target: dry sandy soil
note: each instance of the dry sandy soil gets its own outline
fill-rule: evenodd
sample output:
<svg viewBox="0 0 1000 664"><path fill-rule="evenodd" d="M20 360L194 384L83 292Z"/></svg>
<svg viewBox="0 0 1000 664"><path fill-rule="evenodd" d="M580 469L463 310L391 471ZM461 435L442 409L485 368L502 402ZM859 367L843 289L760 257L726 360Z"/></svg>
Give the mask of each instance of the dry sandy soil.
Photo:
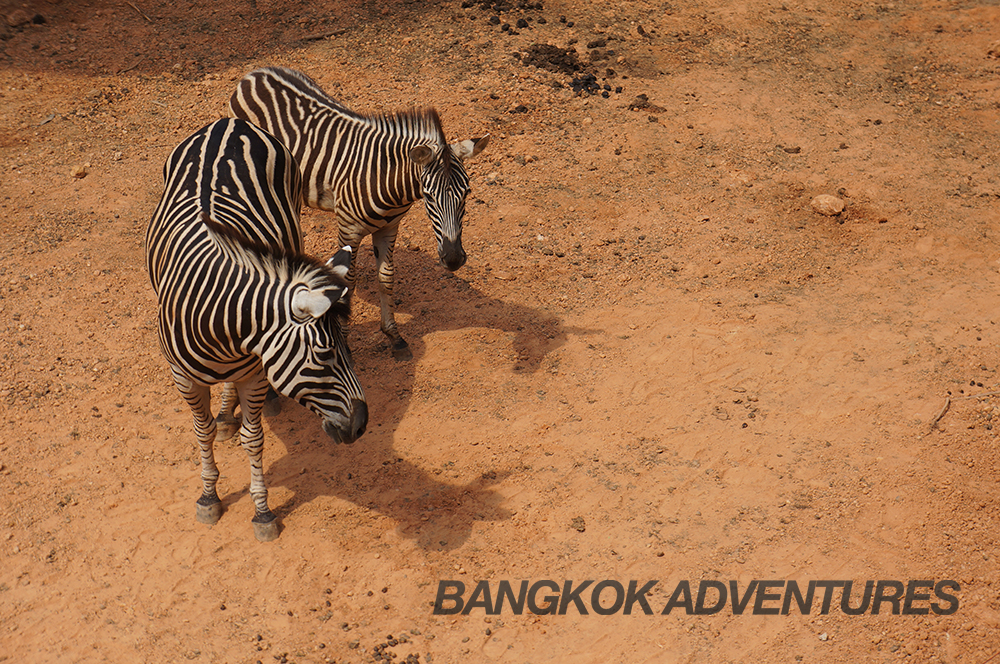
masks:
<svg viewBox="0 0 1000 664"><path fill-rule="evenodd" d="M1000 5L967 1L772 0L608 3L591 1L303 3L287 0L41 0L0 3L8 24L0 28L0 659L9 662L518 662L986 662L1000 653L998 460L1000 253ZM155 343L155 300L144 271L142 235L161 190L162 161L181 139L220 115L238 77L264 64L299 67L352 108L369 112L436 105L451 139L491 134L494 142L468 167L474 183L466 220L467 266L452 276L438 265L426 216L418 204L406 219L397 256L399 319L415 359L395 363L379 331L371 251L364 247L350 339L371 410L370 430L350 448L330 445L315 417L291 401L266 424L265 469L283 533L267 545L253 539L246 455L231 443L218 445L226 514L214 528L193 519L200 487L191 419ZM853 580L855 606L866 580L955 580L954 613L846 615L835 598L829 613L739 614L730 606L712 615L661 614L679 581L767 581ZM432 613L439 581L490 582L659 581L647 597L654 614L581 615L572 603L565 615ZM308 209L302 214L308 251L326 255L336 242L331 216ZM809 207L818 194L837 195L847 204L840 216L822 216ZM579 89L589 73L602 90Z"/></svg>

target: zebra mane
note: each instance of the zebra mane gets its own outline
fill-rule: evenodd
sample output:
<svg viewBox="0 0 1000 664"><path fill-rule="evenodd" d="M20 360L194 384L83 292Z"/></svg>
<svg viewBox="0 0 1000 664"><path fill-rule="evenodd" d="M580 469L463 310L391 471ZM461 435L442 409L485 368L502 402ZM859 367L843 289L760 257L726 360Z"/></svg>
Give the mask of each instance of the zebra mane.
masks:
<svg viewBox="0 0 1000 664"><path fill-rule="evenodd" d="M297 70L278 67L268 67L257 71L268 72L282 79L316 102L330 107L341 113L357 120L383 128L403 130L416 134L423 138L436 141L442 147L447 144L439 114L435 108L414 108L388 113L366 113L355 111L329 96L309 75Z"/></svg>
<svg viewBox="0 0 1000 664"><path fill-rule="evenodd" d="M207 213L202 212L201 219L218 245L239 264L253 271L261 271L283 282L301 283L311 290L322 290L335 289L338 295L347 288L348 283L321 260L295 250L273 246L249 239L236 229L213 220ZM330 313L345 320L349 318L350 310L349 301L331 298L332 302Z"/></svg>
<svg viewBox="0 0 1000 664"><path fill-rule="evenodd" d="M362 116L367 121L383 127L400 130L411 135L416 135L437 141L440 146L446 146L447 142L439 115L436 109L432 108L413 108L393 113L385 114Z"/></svg>

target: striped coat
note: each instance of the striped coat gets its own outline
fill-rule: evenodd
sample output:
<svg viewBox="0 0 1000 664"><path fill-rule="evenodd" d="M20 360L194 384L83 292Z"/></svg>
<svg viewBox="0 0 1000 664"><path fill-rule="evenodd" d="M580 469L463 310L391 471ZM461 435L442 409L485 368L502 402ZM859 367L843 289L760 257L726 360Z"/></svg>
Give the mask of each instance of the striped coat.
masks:
<svg viewBox="0 0 1000 664"><path fill-rule="evenodd" d="M351 442L365 431L367 408L342 331L349 314L349 289L345 280L351 253L343 250L327 264L302 254L299 215L302 195L297 167L291 155L278 140L247 122L231 119L214 122L185 139L170 155L164 168L165 189L146 233L146 256L150 279L158 297L158 334L161 348L170 365L176 386L190 405L201 450L203 494L198 504L198 520L214 523L222 513L216 487L219 474L212 449L217 427L210 411L210 385L226 382L235 384L243 416L240 436L251 462L251 495L255 503L254 527L260 539L271 539L278 534L274 515L268 508L262 468L263 436L259 414L269 385L320 415L325 432L338 442Z"/></svg>
<svg viewBox="0 0 1000 664"><path fill-rule="evenodd" d="M489 144L489 136L448 144L438 114L434 109L414 110L388 115L369 116L357 113L331 99L314 81L301 72L283 68L265 68L250 72L240 81L230 101L231 115L246 119L278 137L295 156L303 176L304 200L309 206L334 212L338 218L338 243L356 247L365 236L371 234L378 272L382 330L390 339L397 360L412 357L396 326L393 304L394 272L393 252L400 219L418 199L423 199L437 243L438 255L442 265L453 272L467 261L462 244L462 223L470 185L463 161L480 153ZM353 272L347 279L353 283Z"/></svg>

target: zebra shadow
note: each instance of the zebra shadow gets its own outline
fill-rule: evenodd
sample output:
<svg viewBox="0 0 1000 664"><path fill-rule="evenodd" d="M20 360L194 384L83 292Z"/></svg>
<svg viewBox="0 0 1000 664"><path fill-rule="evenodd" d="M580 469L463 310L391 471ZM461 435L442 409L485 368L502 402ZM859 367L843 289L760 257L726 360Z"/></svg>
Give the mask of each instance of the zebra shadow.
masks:
<svg viewBox="0 0 1000 664"><path fill-rule="evenodd" d="M500 331L509 349L498 343L481 351L502 358L499 370L513 379L544 370L556 361L549 359L571 332L557 317L521 304L493 298L462 277L444 271L433 258L413 252L397 270L400 323L400 329L415 356L411 362L395 362L379 329L373 264L360 261L361 274L355 294L373 314L352 323L349 336L359 378L366 391L371 417L367 433L351 446L333 445L322 432L319 420L295 402L282 398L282 413L268 419L268 435L284 444L286 453L272 447L270 460L264 459L268 486L283 486L293 492L281 505L272 501L272 510L282 518L312 509L330 496L394 520L397 532L427 550L448 551L464 545L477 521L503 521L511 518L496 485L516 471L499 463L494 467L477 460L475 479L460 481L454 478L468 475L461 459L469 456L467 442L446 457L454 462L422 463L419 446L405 445L410 453L396 451L397 428L413 405L413 383L421 371L435 370L421 364L434 341L426 338L434 332L471 329ZM436 458L441 458L441 444L430 439ZM452 344L474 343L479 335Z"/></svg>

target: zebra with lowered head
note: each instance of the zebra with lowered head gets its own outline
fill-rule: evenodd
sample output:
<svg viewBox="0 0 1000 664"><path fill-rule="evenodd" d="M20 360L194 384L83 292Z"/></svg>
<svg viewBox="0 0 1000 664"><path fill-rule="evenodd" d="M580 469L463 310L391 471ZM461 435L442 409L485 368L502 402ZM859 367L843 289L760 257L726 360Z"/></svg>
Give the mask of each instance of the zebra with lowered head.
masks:
<svg viewBox="0 0 1000 664"><path fill-rule="evenodd" d="M148 270L158 301L158 337L178 388L192 410L201 456L202 495L197 502L196 516L199 522L215 524L223 511L216 489L219 473L212 450L217 428L210 410L210 385L234 383L242 412L240 440L251 462L250 494L256 507L253 523L256 538L266 542L278 536L278 522L268 506L262 463L263 438L261 411L269 384L282 394L295 399L321 417L323 430L336 442L350 443L364 433L368 417L365 397L354 372L344 333L351 295L345 279L352 254L347 246L326 263L303 254L299 216L301 204L300 176L293 158L275 137L240 119L226 119L209 124L180 143L164 164L164 191L144 238Z"/></svg>
<svg viewBox="0 0 1000 664"><path fill-rule="evenodd" d="M412 110L394 114L371 116L356 113L330 98L312 79L300 72L284 68L264 68L251 72L241 79L230 101L231 114L256 124L281 140L294 155L302 172L305 203L311 207L335 212L339 220L338 242L354 247L370 233L377 264L382 331L390 340L394 357L399 361L413 358L407 344L398 331L393 309L394 264L393 253L400 220L417 199L423 199L436 239L440 262L452 272L466 264L466 254L462 246L462 224L470 183L462 161L481 153L489 142L489 135L447 144L438 114L434 109ZM354 285L353 269L348 276L348 282Z"/></svg>

